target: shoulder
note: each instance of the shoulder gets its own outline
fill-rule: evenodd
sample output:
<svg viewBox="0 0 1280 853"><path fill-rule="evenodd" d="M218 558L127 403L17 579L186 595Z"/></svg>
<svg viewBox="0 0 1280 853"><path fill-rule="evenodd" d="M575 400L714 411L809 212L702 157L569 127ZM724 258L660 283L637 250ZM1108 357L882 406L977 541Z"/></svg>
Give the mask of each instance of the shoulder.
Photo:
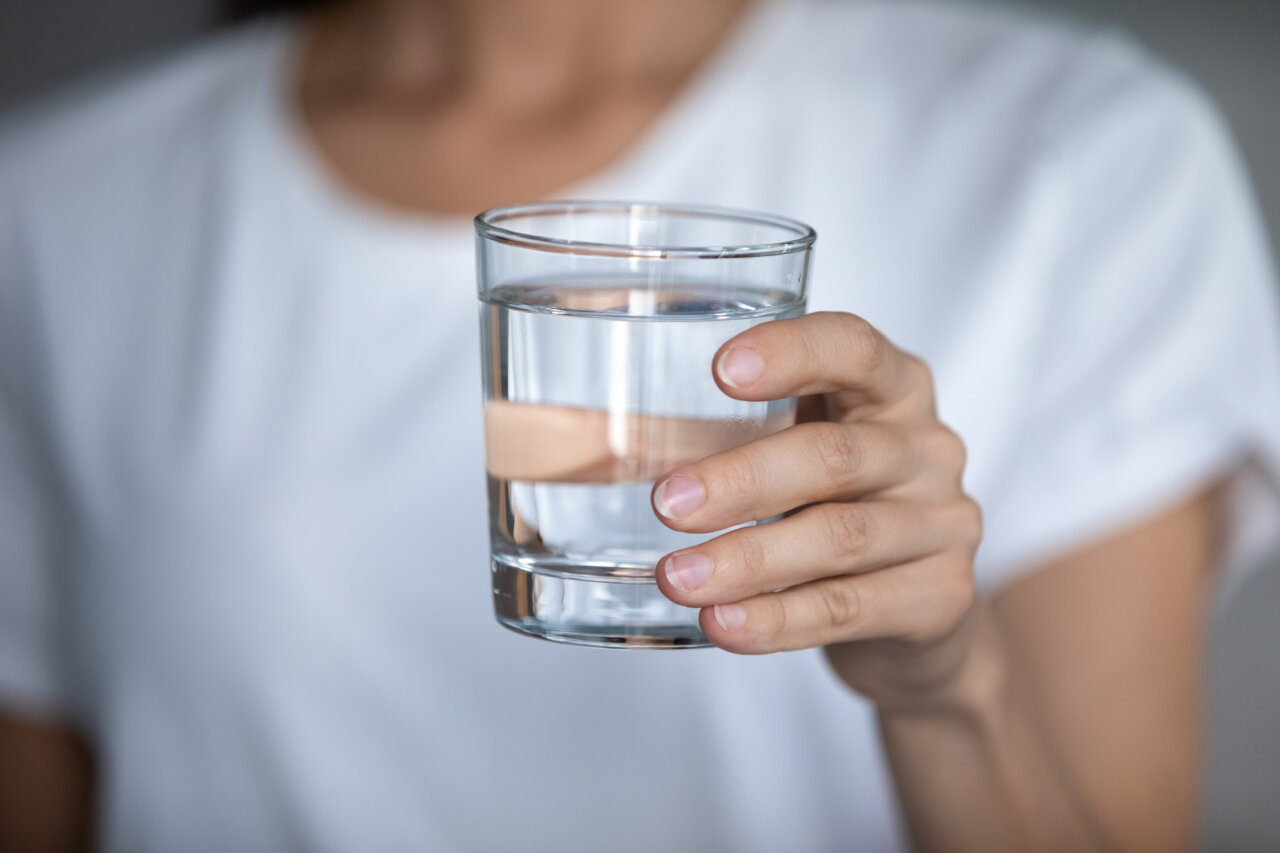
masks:
<svg viewBox="0 0 1280 853"><path fill-rule="evenodd" d="M276 20L225 32L166 56L111 73L107 77L19 108L0 119L0 183L10 200L28 201L48 193L56 195L73 186L81 198L112 177L150 168L176 146L198 144L223 126L243 93L261 85L283 43L288 28Z"/></svg>
<svg viewBox="0 0 1280 853"><path fill-rule="evenodd" d="M1211 125L1219 122L1208 101L1194 83L1121 30L1073 17L993 4L947 0L865 0L861 2L807 1L800 35L819 72L819 85L877 98L905 120L926 121L918 130L941 132L954 129L1012 137L1022 133L1028 143L1052 148L1055 135L1088 132L1105 125Z"/></svg>
<svg viewBox="0 0 1280 853"><path fill-rule="evenodd" d="M66 304L86 305L90 296L109 304L112 292L156 275L160 265L190 255L190 242L209 230L197 217L206 217L243 145L236 140L253 138L250 106L254 93L268 90L288 31L278 21L225 32L196 45L29 106L0 119L0 348L32 348L31 335L54 333L30 319L38 316L61 327L95 313L62 311Z"/></svg>

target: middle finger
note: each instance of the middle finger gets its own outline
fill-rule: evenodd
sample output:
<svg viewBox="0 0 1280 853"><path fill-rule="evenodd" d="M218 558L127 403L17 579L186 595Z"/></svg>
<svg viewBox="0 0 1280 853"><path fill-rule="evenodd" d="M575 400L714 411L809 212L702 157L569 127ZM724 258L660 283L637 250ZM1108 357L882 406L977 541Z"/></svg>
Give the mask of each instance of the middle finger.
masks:
<svg viewBox="0 0 1280 853"><path fill-rule="evenodd" d="M670 528L687 532L712 532L744 522L769 518L809 503L860 498L911 478L914 466L913 448L907 436L899 429L868 421L853 423L816 422L797 425L767 437L714 455L671 472L655 485L651 499L658 517Z"/></svg>

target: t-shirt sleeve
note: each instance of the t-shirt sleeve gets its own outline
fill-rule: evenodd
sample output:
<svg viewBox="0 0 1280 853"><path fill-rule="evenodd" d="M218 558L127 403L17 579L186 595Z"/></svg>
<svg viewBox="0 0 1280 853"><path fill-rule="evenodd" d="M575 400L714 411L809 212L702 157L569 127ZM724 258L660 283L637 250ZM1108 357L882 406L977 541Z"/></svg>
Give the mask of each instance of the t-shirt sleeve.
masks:
<svg viewBox="0 0 1280 853"><path fill-rule="evenodd" d="M33 409L35 379L20 353L37 323L25 308L24 288L30 283L20 268L21 251L12 210L0 205L0 705L16 711L61 717L67 710L67 699L57 639L58 588L55 573L54 546L55 523L51 510L49 477L44 476L39 431Z"/></svg>
<svg viewBox="0 0 1280 853"><path fill-rule="evenodd" d="M979 552L979 579L987 587L1160 512L1216 480L1226 480L1230 515L1225 567L1231 577L1274 558L1280 529L1280 339L1275 278L1261 222L1238 157L1219 117L1198 90L1118 39L1105 38L1092 44L1077 79L1066 83L1045 127L1045 182L1054 199L1060 241L1049 274L1047 308L1039 320L1022 415L1006 478L984 508L989 529L1000 530Z"/></svg>

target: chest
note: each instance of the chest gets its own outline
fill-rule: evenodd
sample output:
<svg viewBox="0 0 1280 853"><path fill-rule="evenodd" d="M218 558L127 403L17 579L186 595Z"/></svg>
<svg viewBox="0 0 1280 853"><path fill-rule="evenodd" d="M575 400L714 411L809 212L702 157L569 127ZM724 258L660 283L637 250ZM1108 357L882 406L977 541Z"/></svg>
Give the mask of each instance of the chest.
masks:
<svg viewBox="0 0 1280 853"><path fill-rule="evenodd" d="M95 288L84 288L83 313L63 321L43 360L53 378L42 414L58 473L63 567L79 602L84 632L116 646L124 639L149 644L181 636L222 648L274 634L285 612L302 633L331 631L348 611L385 612L398 595L424 618L449 618L448 595L417 599L435 565L468 566L472 571L443 574L450 590L483 583L485 540L477 317L468 241L434 247L423 255L320 242L291 267L273 265L271 253L254 258L234 239L220 264L174 258L160 268L104 271Z"/></svg>

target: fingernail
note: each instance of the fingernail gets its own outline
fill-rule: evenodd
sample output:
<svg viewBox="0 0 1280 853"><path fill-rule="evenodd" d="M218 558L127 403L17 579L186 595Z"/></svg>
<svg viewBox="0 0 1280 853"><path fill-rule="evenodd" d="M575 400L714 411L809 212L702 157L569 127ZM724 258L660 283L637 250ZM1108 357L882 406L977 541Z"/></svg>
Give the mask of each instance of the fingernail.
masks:
<svg viewBox="0 0 1280 853"><path fill-rule="evenodd" d="M665 480L659 485L654 494L654 504L659 513L669 518L678 519L689 515L701 506L705 498L704 488L698 480L687 477L674 477Z"/></svg>
<svg viewBox="0 0 1280 853"><path fill-rule="evenodd" d="M715 605L714 610L714 615L721 628L727 631L739 629L745 624L747 617L745 609L737 604L728 604L726 605Z"/></svg>
<svg viewBox="0 0 1280 853"><path fill-rule="evenodd" d="M702 585L710 576L713 566L712 560L705 555L693 553L675 555L667 559L665 566L666 577L673 586L682 591L690 591Z"/></svg>
<svg viewBox="0 0 1280 853"><path fill-rule="evenodd" d="M724 383L736 388L751 384L760 378L764 369L764 362L759 353L754 350L743 347L731 347L720 359L716 370Z"/></svg>

